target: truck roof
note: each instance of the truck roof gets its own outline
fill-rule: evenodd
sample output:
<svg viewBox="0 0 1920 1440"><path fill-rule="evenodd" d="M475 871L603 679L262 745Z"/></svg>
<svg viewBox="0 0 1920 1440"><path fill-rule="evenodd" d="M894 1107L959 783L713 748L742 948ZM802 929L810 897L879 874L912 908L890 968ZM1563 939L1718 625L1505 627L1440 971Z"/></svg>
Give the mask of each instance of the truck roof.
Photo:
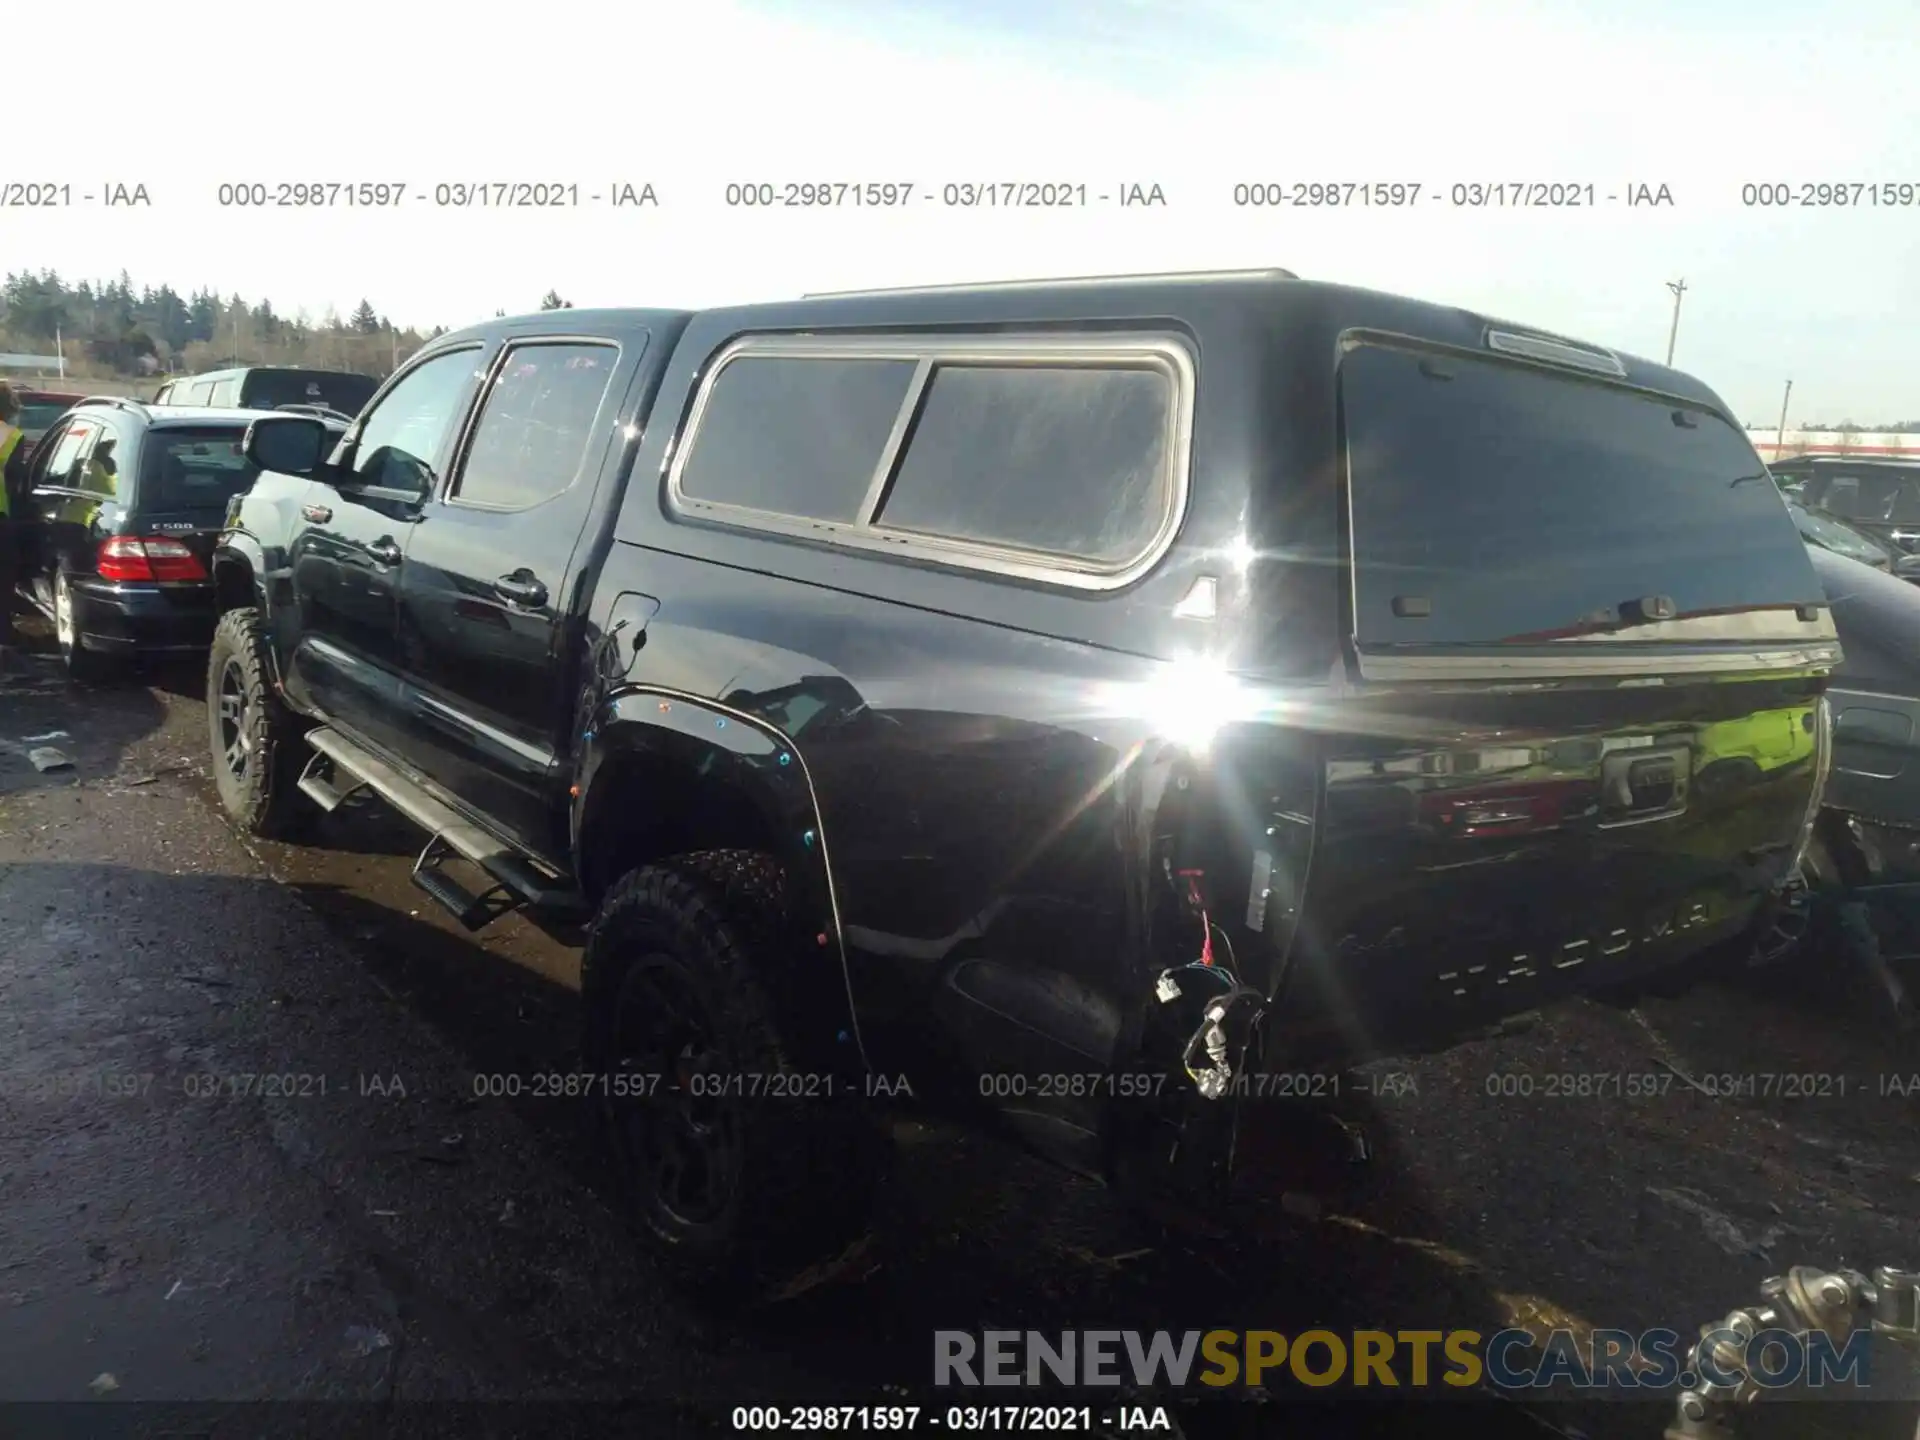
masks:
<svg viewBox="0 0 1920 1440"><path fill-rule="evenodd" d="M1610 378L1725 411L1715 392L1680 370L1521 322L1366 288L1298 278L1283 269L1029 279L823 294L691 311L613 308L541 312L493 319L442 337L435 345L526 331L552 333L555 326L671 328L696 318L738 332L912 326L998 326L1165 321L1201 334L1213 327L1259 325L1277 334L1299 334L1332 344L1349 329L1382 331L1477 351L1489 348L1489 330L1558 343L1608 361Z"/></svg>

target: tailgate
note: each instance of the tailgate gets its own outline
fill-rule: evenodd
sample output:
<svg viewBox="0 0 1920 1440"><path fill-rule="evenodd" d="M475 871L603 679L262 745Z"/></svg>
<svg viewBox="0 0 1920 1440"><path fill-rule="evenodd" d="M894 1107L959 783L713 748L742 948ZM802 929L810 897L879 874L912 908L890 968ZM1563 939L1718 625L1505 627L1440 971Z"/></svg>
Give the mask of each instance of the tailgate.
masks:
<svg viewBox="0 0 1920 1440"><path fill-rule="evenodd" d="M1444 1037L1570 993L1637 980L1740 934L1793 865L1823 779L1821 678L1797 677L1702 680L1661 687L1583 689L1354 702L1324 742L1324 797L1301 934L1284 1008L1283 1026L1363 1036L1368 1044L1416 1044L1428 1033Z"/></svg>
<svg viewBox="0 0 1920 1440"><path fill-rule="evenodd" d="M1278 1024L1371 1048L1445 1036L1568 993L1639 979L1741 935L1773 888L1791 872L1825 778L1825 675L1839 655L1826 596L1784 502L1744 434L1714 410L1585 370L1389 340L1349 343L1339 368L1348 493L1349 633L1356 682L1319 724L1321 802L1303 915Z"/></svg>

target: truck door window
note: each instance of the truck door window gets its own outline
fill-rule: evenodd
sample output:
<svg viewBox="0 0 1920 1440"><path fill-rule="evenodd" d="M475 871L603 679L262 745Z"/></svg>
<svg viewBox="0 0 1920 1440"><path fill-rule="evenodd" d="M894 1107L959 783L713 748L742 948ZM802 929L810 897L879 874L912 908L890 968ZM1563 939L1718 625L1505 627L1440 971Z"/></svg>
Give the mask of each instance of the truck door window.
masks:
<svg viewBox="0 0 1920 1440"><path fill-rule="evenodd" d="M366 416L358 431L351 468L358 485L421 495L431 491L435 465L475 374L479 351L471 348L441 354L424 361L399 380Z"/></svg>
<svg viewBox="0 0 1920 1440"><path fill-rule="evenodd" d="M452 496L461 503L505 509L525 509L570 489L586 460L620 351L611 344L565 343L527 343L508 350L484 398Z"/></svg>

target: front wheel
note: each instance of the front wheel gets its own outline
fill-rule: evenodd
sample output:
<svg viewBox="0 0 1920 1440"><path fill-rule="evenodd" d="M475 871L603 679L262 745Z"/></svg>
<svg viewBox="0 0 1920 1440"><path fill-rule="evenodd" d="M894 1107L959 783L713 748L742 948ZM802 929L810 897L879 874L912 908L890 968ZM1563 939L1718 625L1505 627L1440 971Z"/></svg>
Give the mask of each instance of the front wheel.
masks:
<svg viewBox="0 0 1920 1440"><path fill-rule="evenodd" d="M257 611L247 608L228 611L218 622L209 652L207 701L213 778L223 809L238 827L252 836L275 837L290 833L308 812L298 798L301 724L281 702L270 684L266 643Z"/></svg>

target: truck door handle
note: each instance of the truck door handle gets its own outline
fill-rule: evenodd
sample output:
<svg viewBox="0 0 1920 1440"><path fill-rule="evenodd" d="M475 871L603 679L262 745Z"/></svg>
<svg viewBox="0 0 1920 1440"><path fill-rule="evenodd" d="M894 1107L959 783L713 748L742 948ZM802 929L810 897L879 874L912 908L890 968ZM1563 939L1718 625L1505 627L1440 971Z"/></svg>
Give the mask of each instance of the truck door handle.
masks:
<svg viewBox="0 0 1920 1440"><path fill-rule="evenodd" d="M524 569L498 578L494 583L495 592L512 604L529 607L536 607L545 604L549 593L543 583Z"/></svg>
<svg viewBox="0 0 1920 1440"><path fill-rule="evenodd" d="M399 565L403 557L403 551L391 537L382 537L367 546L367 554L379 563L390 566Z"/></svg>

